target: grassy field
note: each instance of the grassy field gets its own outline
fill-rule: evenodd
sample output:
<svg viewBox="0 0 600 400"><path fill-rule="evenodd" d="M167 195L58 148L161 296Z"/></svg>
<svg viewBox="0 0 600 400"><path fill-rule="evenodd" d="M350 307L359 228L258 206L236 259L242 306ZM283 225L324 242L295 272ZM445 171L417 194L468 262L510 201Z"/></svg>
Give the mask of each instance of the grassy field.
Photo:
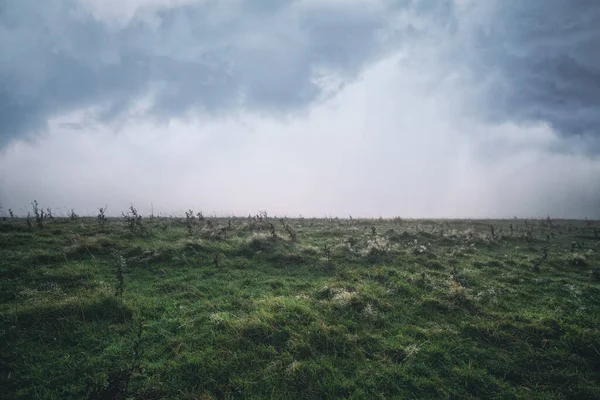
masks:
<svg viewBox="0 0 600 400"><path fill-rule="evenodd" d="M247 218L134 218L99 221L95 218L7 218L0 222L0 383L2 399L160 399L309 399L342 398L369 399L407 398L600 399L600 238L592 222L559 220L415 220L289 219L270 218L263 214Z"/></svg>

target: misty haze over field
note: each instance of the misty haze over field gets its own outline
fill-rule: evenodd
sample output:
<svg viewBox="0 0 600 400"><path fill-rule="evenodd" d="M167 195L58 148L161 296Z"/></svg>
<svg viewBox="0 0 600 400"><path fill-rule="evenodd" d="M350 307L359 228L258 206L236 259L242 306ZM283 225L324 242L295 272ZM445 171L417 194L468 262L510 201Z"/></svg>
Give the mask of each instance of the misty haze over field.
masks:
<svg viewBox="0 0 600 400"><path fill-rule="evenodd" d="M197 211L244 215L266 209L270 214L315 216L492 217L600 217L600 1L592 0L47 0L0 0L0 206L23 215L33 199L58 213L70 209L94 215L104 204L116 215L133 203L143 212L179 213L190 207Z"/></svg>

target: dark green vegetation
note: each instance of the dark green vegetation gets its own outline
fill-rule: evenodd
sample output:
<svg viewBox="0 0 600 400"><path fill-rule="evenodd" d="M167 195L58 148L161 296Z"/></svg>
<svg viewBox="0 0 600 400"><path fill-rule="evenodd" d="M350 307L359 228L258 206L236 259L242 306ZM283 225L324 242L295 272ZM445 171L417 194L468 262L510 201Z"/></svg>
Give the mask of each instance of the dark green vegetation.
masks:
<svg viewBox="0 0 600 400"><path fill-rule="evenodd" d="M267 218L266 214L247 218L205 218L188 211L186 218L142 218L131 210L120 219L80 217L0 220L0 386L3 399L166 398L197 399L244 398L309 399L338 398L477 398L600 399L600 239L592 222L538 220L470 221L294 219Z"/></svg>

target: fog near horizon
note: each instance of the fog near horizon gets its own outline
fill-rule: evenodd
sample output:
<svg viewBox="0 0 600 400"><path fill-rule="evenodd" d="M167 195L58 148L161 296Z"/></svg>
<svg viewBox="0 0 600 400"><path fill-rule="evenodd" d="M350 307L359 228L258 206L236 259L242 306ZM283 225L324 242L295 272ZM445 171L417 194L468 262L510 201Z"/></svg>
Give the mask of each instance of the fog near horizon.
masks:
<svg viewBox="0 0 600 400"><path fill-rule="evenodd" d="M600 218L600 50L600 5L592 1L486 1L453 0L435 2L340 0L257 1L133 0L103 2L96 0L51 0L36 7L32 0L0 3L0 193L0 206L25 216L33 199L57 213L72 209L83 215L95 215L106 204L110 215L118 215L132 204L147 216L151 203L155 214L181 214L189 208L209 214L246 216L264 210L273 215L433 218L509 218L516 217Z"/></svg>

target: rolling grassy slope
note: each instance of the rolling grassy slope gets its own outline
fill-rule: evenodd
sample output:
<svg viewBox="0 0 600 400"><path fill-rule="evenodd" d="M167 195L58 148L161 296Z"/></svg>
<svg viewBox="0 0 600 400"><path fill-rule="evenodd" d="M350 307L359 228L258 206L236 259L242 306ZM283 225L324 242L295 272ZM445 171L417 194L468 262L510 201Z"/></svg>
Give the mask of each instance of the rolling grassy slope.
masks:
<svg viewBox="0 0 600 400"><path fill-rule="evenodd" d="M514 220L478 221L271 219L263 217L222 219L144 218L129 225L122 219L109 219L103 228L94 218L45 219L40 227L20 219L0 220L0 385L4 399L161 398L201 399L446 398L600 399L600 239L592 224L585 221Z"/></svg>

